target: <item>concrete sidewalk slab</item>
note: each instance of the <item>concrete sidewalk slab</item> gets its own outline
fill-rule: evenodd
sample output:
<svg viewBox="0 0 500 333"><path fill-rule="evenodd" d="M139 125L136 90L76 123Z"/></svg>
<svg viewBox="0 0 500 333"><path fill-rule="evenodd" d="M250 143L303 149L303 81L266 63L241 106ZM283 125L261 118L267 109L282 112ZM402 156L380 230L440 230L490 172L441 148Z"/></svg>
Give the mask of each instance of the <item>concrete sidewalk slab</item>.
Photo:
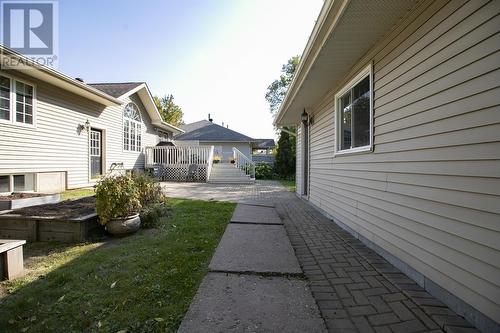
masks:
<svg viewBox="0 0 500 333"><path fill-rule="evenodd" d="M279 225L234 224L229 224L226 229L209 266L209 271L238 272L271 273L286 274L303 274L285 230L283 226Z"/></svg>
<svg viewBox="0 0 500 333"><path fill-rule="evenodd" d="M275 206L274 204L269 202L269 200L241 200L237 203L252 206L258 206L262 207L275 208Z"/></svg>
<svg viewBox="0 0 500 333"><path fill-rule="evenodd" d="M302 332L326 332L325 325L309 289L306 281L281 277L262 277L251 275L246 275L219 273L208 273L204 279L178 331L179 333L191 332Z"/></svg>
<svg viewBox="0 0 500 333"><path fill-rule="evenodd" d="M236 208L231 219L231 222L243 223L266 224L283 224L277 213L275 209L270 207L259 206L243 204L239 203Z"/></svg>

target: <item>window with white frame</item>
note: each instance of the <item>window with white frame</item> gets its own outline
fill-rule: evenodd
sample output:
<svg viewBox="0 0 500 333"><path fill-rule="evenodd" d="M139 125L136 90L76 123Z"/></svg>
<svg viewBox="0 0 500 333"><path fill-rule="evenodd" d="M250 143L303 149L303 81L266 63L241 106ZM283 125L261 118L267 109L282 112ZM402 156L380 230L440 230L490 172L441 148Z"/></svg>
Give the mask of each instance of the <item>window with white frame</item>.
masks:
<svg viewBox="0 0 500 333"><path fill-rule="evenodd" d="M133 103L128 103L125 107L124 111L123 130L123 146L125 151L141 151L142 143L141 132L141 119L140 112L137 106Z"/></svg>
<svg viewBox="0 0 500 333"><path fill-rule="evenodd" d="M357 76L336 95L336 127L337 139L335 150L337 154L353 152L370 151L372 146L372 99L371 66L369 66Z"/></svg>
<svg viewBox="0 0 500 333"><path fill-rule="evenodd" d="M0 75L0 121L9 122L16 124L23 124L34 125L34 86L27 83L16 80L4 75Z"/></svg>
<svg viewBox="0 0 500 333"><path fill-rule="evenodd" d="M15 89L16 98L15 102L16 106L16 122L29 124L33 124L33 86L17 81L15 81L16 91Z"/></svg>
<svg viewBox="0 0 500 333"><path fill-rule="evenodd" d="M10 78L4 76L0 76L0 119L10 121L11 97L11 82Z"/></svg>

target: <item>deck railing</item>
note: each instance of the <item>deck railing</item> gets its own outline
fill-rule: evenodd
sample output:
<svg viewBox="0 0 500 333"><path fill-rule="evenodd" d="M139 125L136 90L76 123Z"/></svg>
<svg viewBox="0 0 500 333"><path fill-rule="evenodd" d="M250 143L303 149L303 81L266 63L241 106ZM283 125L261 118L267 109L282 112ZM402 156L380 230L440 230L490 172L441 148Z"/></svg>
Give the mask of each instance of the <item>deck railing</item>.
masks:
<svg viewBox="0 0 500 333"><path fill-rule="evenodd" d="M145 147L145 167L149 169L161 168L159 177L163 180L174 180L179 181L192 180L207 181L209 177L213 160L214 150L214 146L155 146L155 147ZM196 177L191 177L190 173L195 165Z"/></svg>
<svg viewBox="0 0 500 333"><path fill-rule="evenodd" d="M214 157L214 146L210 146L210 150L208 159L207 163L208 162L206 177L207 182L209 181L211 173Z"/></svg>
<svg viewBox="0 0 500 333"><path fill-rule="evenodd" d="M239 150L237 148L233 147L233 157L235 161L235 166L241 170L253 180L255 180L255 164L245 155Z"/></svg>

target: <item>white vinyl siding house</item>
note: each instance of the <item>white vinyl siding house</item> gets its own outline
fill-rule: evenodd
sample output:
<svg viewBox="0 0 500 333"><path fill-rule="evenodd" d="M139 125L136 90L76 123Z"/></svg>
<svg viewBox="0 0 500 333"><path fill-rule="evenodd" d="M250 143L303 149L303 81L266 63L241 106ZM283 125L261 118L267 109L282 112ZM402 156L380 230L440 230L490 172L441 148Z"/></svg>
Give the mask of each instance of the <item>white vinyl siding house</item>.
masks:
<svg viewBox="0 0 500 333"><path fill-rule="evenodd" d="M402 12L402 19L369 49L333 83L328 84L325 95L296 107L305 108L314 121L310 124L309 171L307 175L309 187L307 200L345 228L376 249L427 289L484 331L498 329L500 320L500 1L453 1L422 1L414 4L409 12ZM373 72L372 147L363 152L351 147L342 154L342 129L339 99L350 85L370 66ZM302 194L302 159L303 125L294 120L299 127L297 142L297 193ZM361 2L353 1L343 10L352 16L356 5L361 6ZM289 111L285 108L277 122L286 125ZM342 24L332 34L341 35ZM285 101L284 105L293 105L293 101Z"/></svg>
<svg viewBox="0 0 500 333"><path fill-rule="evenodd" d="M216 124L208 120L202 120L200 121L180 126L185 132L175 137L176 145L189 145L214 146L214 154L222 159L222 161L227 163L231 159L233 158L233 148L237 149L250 160L252 159L252 145L256 140L226 127Z"/></svg>
<svg viewBox="0 0 500 333"><path fill-rule="evenodd" d="M7 77L11 79L10 120L0 119L0 191L7 192L27 190L32 191L52 192L93 185L100 176L108 172L113 164L123 164L124 169L144 169L144 147L156 145L159 141L157 131L158 127L168 132L168 124L153 125L151 115L158 111L146 109L143 101L147 100L150 109L153 104L149 99L149 93L145 84L138 82L136 90L114 99L108 96L114 102L107 106L44 81L16 71L0 71L0 77ZM133 120L135 127L133 150L124 148L124 120L125 108L130 102L137 108L135 116L140 120ZM27 121L32 104L33 125L20 124L16 119ZM1 99L6 100L6 81L2 79ZM101 163L100 168L92 169L91 165L95 162ZM5 113L7 103L2 102L1 115ZM33 99L29 98L32 90L28 87L33 87ZM16 86L15 82L24 82L22 86ZM91 171L101 170L96 173Z"/></svg>

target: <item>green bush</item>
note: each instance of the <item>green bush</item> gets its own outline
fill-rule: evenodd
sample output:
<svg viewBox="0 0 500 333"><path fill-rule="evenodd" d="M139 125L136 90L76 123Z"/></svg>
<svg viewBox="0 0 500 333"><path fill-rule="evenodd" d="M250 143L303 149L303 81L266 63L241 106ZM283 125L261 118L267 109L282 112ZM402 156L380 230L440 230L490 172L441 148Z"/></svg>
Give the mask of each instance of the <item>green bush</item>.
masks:
<svg viewBox="0 0 500 333"><path fill-rule="evenodd" d="M262 162L260 162L255 165L255 170L256 178L259 179L273 179L275 175L274 176L273 168L270 164Z"/></svg>
<svg viewBox="0 0 500 333"><path fill-rule="evenodd" d="M142 207L141 202L141 195L133 178L129 175L119 175L121 176L106 177L99 181L95 187L96 199L96 211L100 218L100 224L105 225L111 218L125 217L133 215L138 213Z"/></svg>
<svg viewBox="0 0 500 333"><path fill-rule="evenodd" d="M162 193L161 187L159 183L155 182L153 178L147 174L143 172L139 171L134 171L131 176L139 192L141 206L145 207L163 201L164 197Z"/></svg>
<svg viewBox="0 0 500 333"><path fill-rule="evenodd" d="M165 200L164 201L155 203L151 205L142 208L140 215L141 221L141 226L145 228L156 228L160 226L160 222L163 217L167 216L169 212L169 208Z"/></svg>
<svg viewBox="0 0 500 333"><path fill-rule="evenodd" d="M95 187L96 197L96 209L99 216L101 224L105 225L110 219L114 218L130 216L139 213L141 217L141 224L145 227L155 227L162 216L166 215L167 210L166 199L162 193L161 186L152 178L144 172L134 171L125 175L115 176L103 178Z"/></svg>

